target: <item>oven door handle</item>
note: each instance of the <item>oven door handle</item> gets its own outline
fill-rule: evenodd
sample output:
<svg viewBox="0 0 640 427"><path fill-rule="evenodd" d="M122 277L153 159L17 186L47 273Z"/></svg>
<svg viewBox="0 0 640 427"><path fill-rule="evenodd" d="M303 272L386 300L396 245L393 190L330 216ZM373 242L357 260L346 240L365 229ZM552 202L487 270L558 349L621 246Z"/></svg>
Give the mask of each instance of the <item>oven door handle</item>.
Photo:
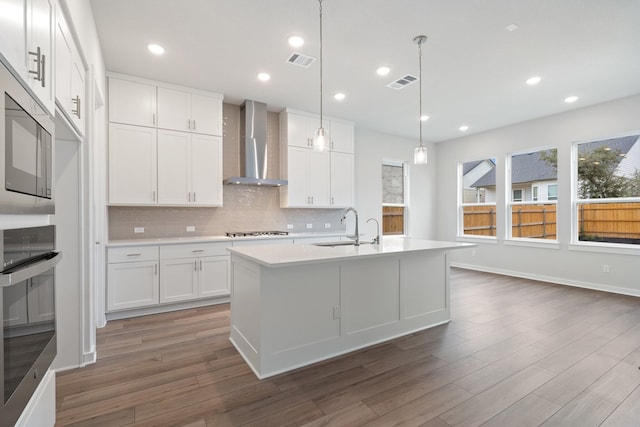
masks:
<svg viewBox="0 0 640 427"><path fill-rule="evenodd" d="M53 256L42 260L32 264L29 264L21 269L4 274L0 274L0 287L7 287L23 281L37 276L53 268L62 258L61 252L55 252Z"/></svg>

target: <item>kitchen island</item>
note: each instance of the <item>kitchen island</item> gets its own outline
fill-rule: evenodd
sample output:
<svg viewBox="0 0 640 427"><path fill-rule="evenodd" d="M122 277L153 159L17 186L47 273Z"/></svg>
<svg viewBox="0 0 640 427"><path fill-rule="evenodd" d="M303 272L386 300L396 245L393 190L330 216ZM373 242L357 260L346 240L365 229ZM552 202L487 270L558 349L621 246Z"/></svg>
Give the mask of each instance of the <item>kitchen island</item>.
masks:
<svg viewBox="0 0 640 427"><path fill-rule="evenodd" d="M231 326L230 339L259 378L264 378L394 338L450 321L448 251L472 247L472 244L385 237L380 244L345 245L338 241L335 246L301 245L270 245L230 248L232 270L231 293Z"/></svg>

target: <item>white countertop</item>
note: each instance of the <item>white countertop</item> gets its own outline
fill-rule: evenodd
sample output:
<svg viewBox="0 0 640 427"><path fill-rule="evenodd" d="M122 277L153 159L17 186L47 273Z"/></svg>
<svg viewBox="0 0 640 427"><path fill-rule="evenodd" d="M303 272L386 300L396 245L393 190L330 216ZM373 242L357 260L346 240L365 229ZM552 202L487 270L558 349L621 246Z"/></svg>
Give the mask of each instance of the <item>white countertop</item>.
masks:
<svg viewBox="0 0 640 427"><path fill-rule="evenodd" d="M358 246L347 245L343 246L317 246L312 244L292 245L279 244L267 245L258 245L227 248L231 254L245 258L268 267L282 267L296 265L331 261L348 260L368 257L385 256L410 252L429 251L443 251L475 247L476 244L426 240L403 237L383 237L380 245L369 244L362 244Z"/></svg>
<svg viewBox="0 0 640 427"><path fill-rule="evenodd" d="M134 239L110 240L107 244L108 247L119 247L136 246L155 245L178 244L203 243L228 242L231 243L237 241L266 240L293 239L320 237L336 237L337 241L341 236L345 236L345 232L310 232L308 233L291 233L287 235L279 236L263 236L235 237L231 238L223 235L184 237L164 238L148 238Z"/></svg>

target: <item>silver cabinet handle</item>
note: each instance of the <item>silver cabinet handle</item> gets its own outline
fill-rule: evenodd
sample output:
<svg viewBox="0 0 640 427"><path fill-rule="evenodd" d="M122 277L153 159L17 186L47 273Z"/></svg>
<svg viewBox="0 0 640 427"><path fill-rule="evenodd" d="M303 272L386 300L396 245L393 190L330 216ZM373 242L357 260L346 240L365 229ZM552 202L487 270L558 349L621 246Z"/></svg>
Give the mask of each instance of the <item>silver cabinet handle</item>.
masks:
<svg viewBox="0 0 640 427"><path fill-rule="evenodd" d="M200 271L204 270L203 269L203 262L204 261L200 260Z"/></svg>
<svg viewBox="0 0 640 427"><path fill-rule="evenodd" d="M190 131L191 127L191 120L189 119L187 119L187 127Z"/></svg>
<svg viewBox="0 0 640 427"><path fill-rule="evenodd" d="M130 253L132 254L127 254L128 257L140 256L143 254L139 253Z"/></svg>
<svg viewBox="0 0 640 427"><path fill-rule="evenodd" d="M193 129L195 132L196 128L196 121L194 118L193 123Z"/></svg>
<svg viewBox="0 0 640 427"><path fill-rule="evenodd" d="M35 57L34 62L36 63L37 67L36 71L34 71L30 69L28 72L30 74L35 74L34 80L42 82L43 78L42 73L42 59L43 57L41 53L41 48L38 46L35 52L31 51L29 51L29 55L34 55ZM44 83L42 83L42 86L44 86Z"/></svg>
<svg viewBox="0 0 640 427"><path fill-rule="evenodd" d="M46 69L45 64L45 55L42 55L41 62L42 71L41 72L41 86L44 87L46 86L46 80L45 73Z"/></svg>
<svg viewBox="0 0 640 427"><path fill-rule="evenodd" d="M192 253L200 253L206 251L203 249L200 249L196 250L192 250Z"/></svg>
<svg viewBox="0 0 640 427"><path fill-rule="evenodd" d="M152 201L155 202L156 202L156 192L154 189L152 192Z"/></svg>
<svg viewBox="0 0 640 427"><path fill-rule="evenodd" d="M193 192L193 201L195 204L196 200L196 194L197 193Z"/></svg>
<svg viewBox="0 0 640 427"><path fill-rule="evenodd" d="M331 205L335 204L334 203L334 199L335 198L331 197Z"/></svg>
<svg viewBox="0 0 640 427"><path fill-rule="evenodd" d="M197 271L198 269L198 263L197 261L198 260L194 261L194 271Z"/></svg>
<svg viewBox="0 0 640 427"><path fill-rule="evenodd" d="M158 273L158 264L156 264L158 263L154 264L154 274L157 275Z"/></svg>
<svg viewBox="0 0 640 427"><path fill-rule="evenodd" d="M79 95L76 96L76 97L72 99L72 102L75 104L76 108L76 109L71 111L73 115L74 113L78 118L79 120L81 117L81 112L80 114L81 106L81 101Z"/></svg>

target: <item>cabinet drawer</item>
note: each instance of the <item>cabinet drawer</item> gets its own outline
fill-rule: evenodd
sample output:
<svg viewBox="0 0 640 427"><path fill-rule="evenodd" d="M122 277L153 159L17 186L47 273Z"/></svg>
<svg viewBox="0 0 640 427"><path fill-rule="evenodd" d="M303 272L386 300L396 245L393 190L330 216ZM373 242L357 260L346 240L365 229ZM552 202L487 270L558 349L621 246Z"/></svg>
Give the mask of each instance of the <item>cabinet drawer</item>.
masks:
<svg viewBox="0 0 640 427"><path fill-rule="evenodd" d="M158 246L134 246L130 247L108 248L108 263L132 262L139 261L157 261L159 257Z"/></svg>
<svg viewBox="0 0 640 427"><path fill-rule="evenodd" d="M231 246L231 242L221 242L219 243L187 244L160 246L160 260L166 259L187 258L209 256L230 255L226 248Z"/></svg>

